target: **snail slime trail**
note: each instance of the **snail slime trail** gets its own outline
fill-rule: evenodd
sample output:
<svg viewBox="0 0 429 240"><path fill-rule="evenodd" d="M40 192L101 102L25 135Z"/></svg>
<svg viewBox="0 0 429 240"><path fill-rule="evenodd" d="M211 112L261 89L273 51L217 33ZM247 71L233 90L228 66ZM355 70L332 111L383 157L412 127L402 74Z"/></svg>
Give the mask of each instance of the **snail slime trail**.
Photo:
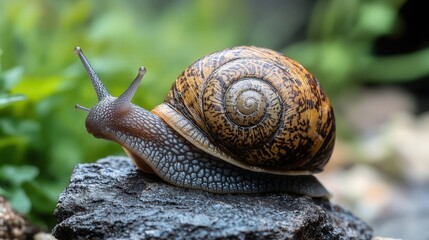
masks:
<svg viewBox="0 0 429 240"><path fill-rule="evenodd" d="M273 50L250 46L241 46L209 54L196 61L183 71L174 82L163 103L149 111L131 103L133 97L146 71L144 67L139 68L137 76L125 92L120 97L113 97L108 91L93 69L80 48L76 46L75 51L88 73L99 101L92 109L76 105L76 108L87 112L86 126L89 133L96 137L116 142L121 145L127 154L142 171L155 174L167 182L179 187L199 189L217 193L241 193L286 192L307 195L313 197L328 197L329 193L312 174L322 171L333 151L335 139L335 126L334 113L329 99L324 92L316 78L297 62Z"/></svg>

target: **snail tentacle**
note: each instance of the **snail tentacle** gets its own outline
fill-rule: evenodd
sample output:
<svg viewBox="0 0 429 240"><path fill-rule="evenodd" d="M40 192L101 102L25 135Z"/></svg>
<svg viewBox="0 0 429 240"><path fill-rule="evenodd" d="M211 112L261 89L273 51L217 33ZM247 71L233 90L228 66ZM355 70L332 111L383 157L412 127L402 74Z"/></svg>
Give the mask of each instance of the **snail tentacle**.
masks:
<svg viewBox="0 0 429 240"><path fill-rule="evenodd" d="M108 92L106 88L88 61L80 47L75 47L74 51L77 54L86 70L91 80L97 95L98 99L99 102L106 98L106 97L111 96Z"/></svg>

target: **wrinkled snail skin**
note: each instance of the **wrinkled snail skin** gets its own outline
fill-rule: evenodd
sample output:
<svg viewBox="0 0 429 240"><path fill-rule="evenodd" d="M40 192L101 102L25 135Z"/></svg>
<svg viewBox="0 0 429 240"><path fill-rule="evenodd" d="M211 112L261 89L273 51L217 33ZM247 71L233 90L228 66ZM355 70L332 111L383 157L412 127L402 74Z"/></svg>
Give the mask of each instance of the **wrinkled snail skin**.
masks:
<svg viewBox="0 0 429 240"><path fill-rule="evenodd" d="M144 109L132 104L128 108L119 119L112 117L116 111L110 107L116 99L110 98L99 103L88 115L86 123L88 131L96 137L115 141L125 148L131 155L137 166L143 161L160 177L171 184L182 187L200 189L212 192L223 193L254 193L280 191L309 195L315 197L325 197L328 193L318 181L312 175L294 176L285 176L251 172L214 158L193 146L186 140L175 132L163 121L157 116ZM100 126L100 122L105 123Z"/></svg>
<svg viewBox="0 0 429 240"><path fill-rule="evenodd" d="M211 136L219 127L204 123L197 123L218 116L217 112L206 115L202 110L209 111L216 110L227 111L229 115L238 110L227 106L225 110L220 107L208 104L214 108L204 106L204 102L218 101L205 91L211 87L219 88L219 83L204 80L201 89L199 83L184 83L182 78L187 75L191 78L207 74L214 79L218 79L216 72L202 67L199 74L189 74L189 71L197 71L193 65L206 64L199 60L182 74L174 84L164 103L160 105L150 112L130 102L145 72L145 68L140 68L139 73L128 89L118 98L111 96L88 63L79 47L74 50L79 56L88 72L100 102L90 110L80 106L76 107L88 112L86 123L87 130L96 137L114 141L120 144L141 170L156 174L167 182L180 187L199 189L219 193L240 193L287 192L307 195L313 197L328 197L329 193L315 177L309 174L320 171L331 155L335 136L335 130L332 110L328 100L317 100L312 105L328 103L321 111L319 106L312 114L322 115L320 120L314 120L317 131L310 132L318 139L320 135L324 135L320 141L314 141L308 133L304 134L305 139L301 143L308 141L317 146L315 150L295 151L299 154L303 154L303 164L294 164L288 169L281 161L285 159L281 155L267 165L259 164L256 158L251 159L249 164L236 156L250 152L249 159L257 153L266 153L266 142L260 142L255 149L245 140L232 141L228 139L221 139ZM231 81L227 88L231 96L243 95L243 85L254 86L251 92L245 92L244 95L253 98L260 98L260 87L256 86L260 81L253 72L243 80L239 79ZM250 102L246 102L247 97L238 101L248 107L237 111L247 113L255 113L244 121L245 128L252 128L251 124L268 119L275 122L294 121L293 117L289 119L283 113L277 114L279 119L272 120L256 110ZM239 57L222 62L209 56L215 63L210 63L214 70L227 66L241 58L238 53L242 50L254 52L258 55L258 51L271 51L253 47L243 47L223 51L227 54L232 54ZM273 93L277 100L265 99L260 100L267 106L275 109L279 106L272 103L289 107L290 103ZM195 90L203 96L193 104L198 105L195 109L186 105L189 98L201 97L193 95L184 95ZM265 139L277 143L274 135L285 130L281 127L272 133L264 135ZM237 143L238 154L225 149ZM326 97L317 89L310 94L319 94L322 99ZM277 87L268 86L268 92L275 92ZM250 135L246 137L259 139L258 135ZM214 144L218 141L225 142L225 145ZM178 91L181 86L187 89L182 92ZM224 95L215 98L226 99ZM229 116L235 122L241 121ZM196 121L189 120L196 116ZM310 158L317 158L315 163ZM267 86L261 88L266 92ZM287 66L284 71L290 71ZM307 114L304 109L301 114ZM280 169L275 169L277 163ZM195 84L199 86L185 86ZM305 156L309 152L311 157ZM259 60L257 55L254 60ZM320 88L316 80L315 84ZM222 119L216 119L222 123Z"/></svg>

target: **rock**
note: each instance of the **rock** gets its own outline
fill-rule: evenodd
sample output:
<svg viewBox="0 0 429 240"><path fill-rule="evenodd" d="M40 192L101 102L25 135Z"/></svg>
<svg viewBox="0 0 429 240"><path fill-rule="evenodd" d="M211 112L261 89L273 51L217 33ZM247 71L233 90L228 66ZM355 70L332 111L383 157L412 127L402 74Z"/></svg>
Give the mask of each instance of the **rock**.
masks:
<svg viewBox="0 0 429 240"><path fill-rule="evenodd" d="M35 234L33 238L33 240L56 240L56 239L53 235L49 233L40 232L36 234Z"/></svg>
<svg viewBox="0 0 429 240"><path fill-rule="evenodd" d="M372 239L372 228L346 210L325 200L283 193L243 195L237 194L214 194L203 191L179 188L166 183L158 178L138 171L126 157L110 157L93 164L80 164L74 169L70 184L60 196L54 214L58 222L53 231L53 235L59 239L204 239Z"/></svg>
<svg viewBox="0 0 429 240"><path fill-rule="evenodd" d="M26 217L12 209L7 201L0 195L0 239L30 239L35 234L39 231L39 228L30 223L26 218Z"/></svg>

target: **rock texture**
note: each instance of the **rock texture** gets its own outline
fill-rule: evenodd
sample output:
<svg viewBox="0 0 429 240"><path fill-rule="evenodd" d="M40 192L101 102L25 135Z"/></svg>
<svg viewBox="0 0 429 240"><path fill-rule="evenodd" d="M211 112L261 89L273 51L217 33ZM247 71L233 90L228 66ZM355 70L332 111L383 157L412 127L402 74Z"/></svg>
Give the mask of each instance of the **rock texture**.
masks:
<svg viewBox="0 0 429 240"><path fill-rule="evenodd" d="M0 239L29 239L39 231L37 227L33 225L21 214L17 212L12 209L7 201L0 195Z"/></svg>
<svg viewBox="0 0 429 240"><path fill-rule="evenodd" d="M110 157L93 164L80 164L74 170L70 184L60 197L54 214L58 222L52 233L59 239L116 239L120 238L131 239L372 239L372 230L368 225L345 210L325 200L281 193L249 195L231 195L213 194L198 190L182 189L166 183L155 176L150 176L137 170L127 158L119 157Z"/></svg>

